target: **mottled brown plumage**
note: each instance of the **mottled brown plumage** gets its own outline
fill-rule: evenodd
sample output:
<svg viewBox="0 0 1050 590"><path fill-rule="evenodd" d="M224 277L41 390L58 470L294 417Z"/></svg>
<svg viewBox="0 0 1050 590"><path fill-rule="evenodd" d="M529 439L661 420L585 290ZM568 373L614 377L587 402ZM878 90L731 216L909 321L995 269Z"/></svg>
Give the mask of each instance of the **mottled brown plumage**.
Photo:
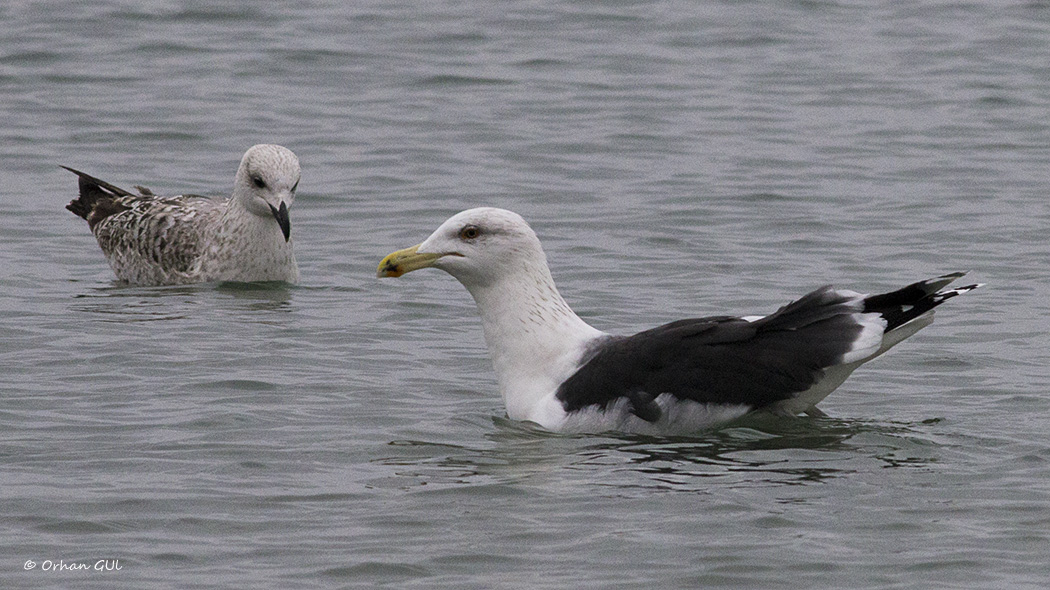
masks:
<svg viewBox="0 0 1050 590"><path fill-rule="evenodd" d="M188 194L166 197L154 195L149 189L139 186L136 194L69 167L62 167L78 175L80 196L67 204L67 209L86 220L119 280L134 285L158 285L218 281L298 281L298 270L292 249L288 211L300 178L299 159L288 149L275 145L257 145L247 151L237 173L232 197L223 200Z"/></svg>

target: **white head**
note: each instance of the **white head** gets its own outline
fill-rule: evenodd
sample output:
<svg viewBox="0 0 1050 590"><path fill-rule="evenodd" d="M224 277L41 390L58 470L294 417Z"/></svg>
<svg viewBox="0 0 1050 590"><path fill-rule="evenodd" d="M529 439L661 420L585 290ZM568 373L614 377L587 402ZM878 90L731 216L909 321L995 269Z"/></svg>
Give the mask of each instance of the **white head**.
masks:
<svg viewBox="0 0 1050 590"><path fill-rule="evenodd" d="M300 165L297 157L292 151L279 145L267 144L259 144L250 148L243 157L235 179L233 197L247 210L257 216L275 219L286 241L290 238L290 223L288 211L294 200L301 173Z"/></svg>
<svg viewBox="0 0 1050 590"><path fill-rule="evenodd" d="M416 246L390 254L381 263L378 272L379 277L396 277L411 271L429 267L444 270L456 278L473 293L478 289L493 285L503 279L526 271L531 274L538 273L549 280L546 258L536 233L519 214L503 209L483 207L463 211L448 219L423 242Z"/></svg>

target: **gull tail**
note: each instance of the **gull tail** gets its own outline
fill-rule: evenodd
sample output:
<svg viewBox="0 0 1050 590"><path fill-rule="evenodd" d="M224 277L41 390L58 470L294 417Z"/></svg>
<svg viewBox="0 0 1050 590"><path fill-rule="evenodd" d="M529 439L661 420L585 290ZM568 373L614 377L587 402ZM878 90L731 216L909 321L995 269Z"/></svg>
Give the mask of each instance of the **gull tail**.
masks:
<svg viewBox="0 0 1050 590"><path fill-rule="evenodd" d="M886 333L890 332L925 314L948 299L983 286L979 283L941 291L943 287L966 274L965 272L957 272L914 283L896 291L867 297L864 301L864 311L878 313L887 321Z"/></svg>
<svg viewBox="0 0 1050 590"><path fill-rule="evenodd" d="M123 197L134 197L132 193L82 172L66 166L60 166L79 176L79 197L71 201L66 207L70 211L86 220L92 230L101 221L105 218L130 208L121 202Z"/></svg>

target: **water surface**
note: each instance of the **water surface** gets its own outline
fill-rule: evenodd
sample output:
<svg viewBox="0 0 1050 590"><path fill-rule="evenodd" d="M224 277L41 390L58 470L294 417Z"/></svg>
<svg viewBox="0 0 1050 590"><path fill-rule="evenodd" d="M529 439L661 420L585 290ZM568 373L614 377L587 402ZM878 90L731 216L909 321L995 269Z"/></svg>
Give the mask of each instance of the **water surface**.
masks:
<svg viewBox="0 0 1050 590"><path fill-rule="evenodd" d="M34 588L614 588L659 587L1044 588L1050 580L1050 400L1047 173L1050 156L1050 11L1045 3L611 2L264 4L232 2L133 3L114 1L64 5L22 2L0 8L0 364L0 586ZM545 244L556 280L574 309L598 328L624 334L688 315L765 313L824 283L871 293L958 269L989 286L946 304L934 325L856 374L822 405L829 419L752 419L693 437L557 436L505 419L471 300L454 280L436 271L378 282L374 266L390 250L417 243L450 214L476 204L511 208L531 221ZM244 149L257 142L278 142L297 152L304 168L292 226L303 278L301 285L208 285L146 289L117 286L85 224L63 209L76 188L63 163L124 186L143 184L158 192L227 193ZM118 560L116 571L49 569Z"/></svg>

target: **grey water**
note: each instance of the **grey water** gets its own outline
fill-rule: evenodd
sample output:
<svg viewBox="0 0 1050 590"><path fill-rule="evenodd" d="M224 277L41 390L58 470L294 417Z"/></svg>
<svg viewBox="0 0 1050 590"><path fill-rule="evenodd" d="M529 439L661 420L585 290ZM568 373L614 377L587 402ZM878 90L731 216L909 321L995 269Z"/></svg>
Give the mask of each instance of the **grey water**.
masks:
<svg viewBox="0 0 1050 590"><path fill-rule="evenodd" d="M0 9L0 588L1045 588L1050 582L1050 5L1046 2L642 1L417 2L12 2ZM821 405L828 418L753 418L692 437L558 436L505 418L472 302L460 285L436 270L380 281L374 271L383 254L421 241L448 216L477 204L510 208L527 217L543 240L556 281L579 314L600 329L625 334L689 315L766 313L824 283L871 293L958 269L988 286L945 304L933 325L862 369ZM298 153L304 170L291 221L303 283L137 288L117 285L84 222L63 209L77 188L64 163L125 187L142 184L159 193L227 194L243 150L258 142L281 143Z"/></svg>

